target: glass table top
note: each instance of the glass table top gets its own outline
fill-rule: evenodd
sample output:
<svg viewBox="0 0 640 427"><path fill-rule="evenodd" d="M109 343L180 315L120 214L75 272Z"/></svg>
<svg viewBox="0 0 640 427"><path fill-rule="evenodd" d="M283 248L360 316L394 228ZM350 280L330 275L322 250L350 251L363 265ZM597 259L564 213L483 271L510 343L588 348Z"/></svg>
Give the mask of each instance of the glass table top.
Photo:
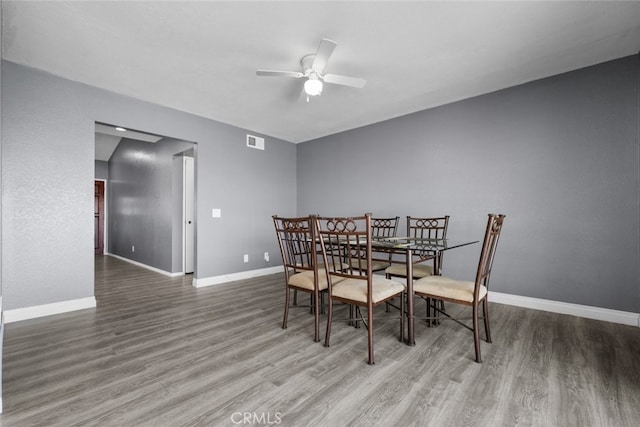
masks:
<svg viewBox="0 0 640 427"><path fill-rule="evenodd" d="M401 249L424 250L439 252L476 243L478 243L478 240L469 241L471 240L449 239L433 239L425 238L403 237L391 237L387 238L372 238L372 246L379 248Z"/></svg>

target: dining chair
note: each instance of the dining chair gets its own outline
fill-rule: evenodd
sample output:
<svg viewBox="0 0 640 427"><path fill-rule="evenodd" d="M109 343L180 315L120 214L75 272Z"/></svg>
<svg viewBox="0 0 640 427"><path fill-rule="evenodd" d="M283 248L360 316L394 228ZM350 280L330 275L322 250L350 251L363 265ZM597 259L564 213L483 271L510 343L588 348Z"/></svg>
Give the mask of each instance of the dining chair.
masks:
<svg viewBox="0 0 640 427"><path fill-rule="evenodd" d="M357 217L315 217L323 261L328 285L327 327L324 346L329 347L335 300L352 306L366 308L366 320L359 310L349 310L350 316L349 321L363 322L368 332L368 364L374 364L374 307L404 293L405 287L402 283L388 279L381 275L373 274L371 258L372 254L372 231L370 214ZM404 307L402 302L400 318L400 340L404 340Z"/></svg>
<svg viewBox="0 0 640 427"><path fill-rule="evenodd" d="M449 215L441 217L417 217L407 216L407 236L412 238L433 239L445 239L448 227ZM442 263L442 254L438 258L434 255L427 252L423 253L415 250L415 254L419 256L420 260L413 264L413 278L417 279L435 274L439 274ZM396 263L385 269L386 278L397 277L407 278L406 265ZM426 264L427 261L432 265Z"/></svg>
<svg viewBox="0 0 640 427"><path fill-rule="evenodd" d="M417 217L407 216L406 232L408 237L427 239L446 239L449 220L450 216L446 215L441 217ZM436 255L428 251L415 250L414 254L420 259L413 264L413 279L415 280L435 274L440 274L442 266L442 254ZM395 263L385 269L385 275L387 278L398 277L406 279L407 275L406 264ZM430 318L430 301L426 301L426 316ZM437 302L444 311L444 301ZM437 324L438 320L434 320L433 322L429 321L427 323ZM389 304L386 309L389 310Z"/></svg>
<svg viewBox="0 0 640 427"><path fill-rule="evenodd" d="M397 233L397 230L400 217L396 216L397 217L382 218L378 218L372 217L371 220L372 238L384 238L395 237Z"/></svg>
<svg viewBox="0 0 640 427"><path fill-rule="evenodd" d="M472 307L472 326L470 327L467 319L458 319L440 309L436 303L433 308L437 312L447 317L437 316L438 320L452 319L473 332L476 362L482 364L479 333L479 322L480 318L478 314L479 306L482 305L482 318L484 325L486 341L491 344L491 339L488 312L488 287L494 258L505 215L489 214L478 266L475 281L467 281L455 280L444 276L436 275L421 278L414 283L413 289L414 295L430 300L442 300ZM463 324L463 320L468 322Z"/></svg>
<svg viewBox="0 0 640 427"><path fill-rule="evenodd" d="M382 217L378 218L371 217L371 230L372 238L389 238L396 237L400 216L395 217L383 218ZM391 261L392 253L386 252L378 253L374 252L372 255L371 266L373 272L382 271L392 265ZM361 260L353 259L353 267L356 268L362 267L363 269L367 267L368 263L363 259Z"/></svg>
<svg viewBox="0 0 640 427"><path fill-rule="evenodd" d="M294 307L310 307L314 317L314 341L320 342L319 323L319 314L322 301L321 295L327 292L327 277L322 268L318 265L319 248L312 216L290 218L280 217L274 214L273 219L282 258L285 276L285 304L282 328L287 329L288 318L290 305L290 291L302 291L311 295L310 305L299 305L295 302Z"/></svg>

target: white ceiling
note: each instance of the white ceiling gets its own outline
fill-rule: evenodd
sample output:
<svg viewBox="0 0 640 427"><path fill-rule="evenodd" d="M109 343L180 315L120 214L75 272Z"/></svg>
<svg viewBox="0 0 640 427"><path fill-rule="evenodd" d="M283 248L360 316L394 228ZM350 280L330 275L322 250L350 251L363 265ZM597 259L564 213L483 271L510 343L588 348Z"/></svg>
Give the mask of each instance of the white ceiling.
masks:
<svg viewBox="0 0 640 427"><path fill-rule="evenodd" d="M153 143L159 141L162 137L128 129L120 128L122 130L117 130L115 126L98 123L95 124L95 160L108 161L120 142L122 138L133 139Z"/></svg>
<svg viewBox="0 0 640 427"><path fill-rule="evenodd" d="M104 161L109 161L113 153L122 139L122 137L95 132L95 160Z"/></svg>
<svg viewBox="0 0 640 427"><path fill-rule="evenodd" d="M640 52L640 2L480 2L375 2L361 1L339 2L300 1L294 2L225 2L209 1L165 2L93 1L47 2L3 1L3 58L74 80L293 142L301 142L590 65ZM366 78L367 84L362 90L327 84L321 96L307 103L299 97L302 80L255 76L258 68L298 71L300 57L315 51L322 36L338 42L325 72Z"/></svg>

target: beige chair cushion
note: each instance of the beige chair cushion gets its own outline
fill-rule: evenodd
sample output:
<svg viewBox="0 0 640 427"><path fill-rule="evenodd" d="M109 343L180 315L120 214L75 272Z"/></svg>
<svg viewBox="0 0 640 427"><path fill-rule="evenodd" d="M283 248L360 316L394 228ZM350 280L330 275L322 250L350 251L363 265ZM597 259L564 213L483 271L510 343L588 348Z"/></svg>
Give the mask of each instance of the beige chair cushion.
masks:
<svg viewBox="0 0 640 427"><path fill-rule="evenodd" d="M378 271L383 270L391 266L391 263L377 260L372 260L372 271ZM365 260L358 261L357 259L352 259L351 262L353 269L362 269L363 271L367 269L367 261Z"/></svg>
<svg viewBox="0 0 640 427"><path fill-rule="evenodd" d="M348 278L338 283L333 283L332 290L332 295L335 297L366 303L367 299L367 281L362 279ZM372 300L374 304L404 291L405 287L403 284L393 280L390 280L378 275L372 275L373 279L373 291Z"/></svg>
<svg viewBox="0 0 640 427"><path fill-rule="evenodd" d="M470 281L461 281L442 276L430 276L421 279L415 282L413 287L415 293L419 293L429 295L472 303L475 283ZM479 292L479 300L482 300L487 294L487 290L485 286L481 285Z"/></svg>
<svg viewBox="0 0 640 427"><path fill-rule="evenodd" d="M413 275L414 279L419 278L425 277L433 275L433 268L431 265L419 264L415 264L413 267ZM401 277L406 277L406 265L402 264L393 264L385 270L385 274Z"/></svg>
<svg viewBox="0 0 640 427"><path fill-rule="evenodd" d="M290 276L288 285L293 286L310 291L314 290L314 271L304 271ZM326 275L323 270L321 275L319 271L318 286L319 290L323 290L327 289L327 282Z"/></svg>
<svg viewBox="0 0 640 427"><path fill-rule="evenodd" d="M294 286L298 288L313 291L314 287L314 280L313 271L309 270L294 274L289 279L289 285ZM327 279L325 270L322 268L318 268L318 287L320 291L327 289ZM333 276L332 281L333 284L337 283L345 279L343 277L339 277Z"/></svg>

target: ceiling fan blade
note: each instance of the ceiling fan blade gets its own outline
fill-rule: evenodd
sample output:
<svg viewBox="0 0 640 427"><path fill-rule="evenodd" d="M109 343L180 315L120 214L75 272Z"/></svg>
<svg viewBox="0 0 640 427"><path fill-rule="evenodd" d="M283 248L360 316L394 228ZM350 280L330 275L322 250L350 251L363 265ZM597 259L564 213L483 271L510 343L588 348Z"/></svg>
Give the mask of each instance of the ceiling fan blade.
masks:
<svg viewBox="0 0 640 427"><path fill-rule="evenodd" d="M269 70L257 70L256 73L259 76L280 76L287 77L300 78L304 76L304 74L300 72L287 71Z"/></svg>
<svg viewBox="0 0 640 427"><path fill-rule="evenodd" d="M352 87L359 88L364 87L366 83L366 79L345 76L333 74L327 74L323 76L323 80L327 83L335 84Z"/></svg>
<svg viewBox="0 0 640 427"><path fill-rule="evenodd" d="M334 41L327 39L323 38L321 41L317 51L315 55L314 60L312 64L312 68L316 71L322 73L327 64L329 58L337 45Z"/></svg>

